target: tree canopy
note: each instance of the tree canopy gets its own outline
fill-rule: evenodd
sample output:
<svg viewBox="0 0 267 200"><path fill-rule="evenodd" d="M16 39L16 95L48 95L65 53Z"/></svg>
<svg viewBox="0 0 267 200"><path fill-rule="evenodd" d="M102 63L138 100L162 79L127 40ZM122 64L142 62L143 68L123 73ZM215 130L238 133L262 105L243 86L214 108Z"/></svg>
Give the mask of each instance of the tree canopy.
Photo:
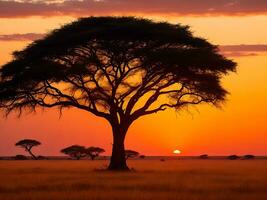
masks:
<svg viewBox="0 0 267 200"><path fill-rule="evenodd" d="M14 60L3 66L1 70L0 95L1 106L8 111L25 108L34 109L38 106L45 107L58 107L62 108L72 106L87 110L95 114L112 120L110 114L116 111L118 118L128 114L133 119L143 115L163 110L168 107L180 108L188 104L196 104L204 101L215 104L224 100L227 93L220 85L221 75L235 70L235 63L226 59L218 53L217 47L200 38L193 37L187 26L175 25L164 23L155 23L149 20L126 17L121 18L105 17L93 17L81 19L52 32L43 39L35 41L23 50L14 53ZM133 107L139 98L152 91L152 97L144 106L135 111ZM150 106L162 95L168 96L168 101L157 108L149 110ZM164 91L163 90L175 85L174 90ZM60 87L59 83L65 84Z"/></svg>
<svg viewBox="0 0 267 200"><path fill-rule="evenodd" d="M93 160L100 155L100 154L105 152L105 150L103 148L91 146L92 147L88 147L86 150L88 156Z"/></svg>
<svg viewBox="0 0 267 200"><path fill-rule="evenodd" d="M71 158L75 158L75 159L79 160L87 155L86 152L86 148L83 146L77 145L73 145L71 146L70 146L61 150L61 153L63 153L70 156Z"/></svg>
<svg viewBox="0 0 267 200"><path fill-rule="evenodd" d="M41 142L37 141L38 140L28 139L24 139L19 141L14 145L19 146L20 146L26 149L30 149L35 146L41 145Z"/></svg>
<svg viewBox="0 0 267 200"><path fill-rule="evenodd" d="M205 103L218 106L226 99L227 91L221 86L221 77L236 69L236 64L219 53L218 48L202 38L194 37L187 26L162 22L154 22L150 20L130 17L91 17L80 19L55 30L42 39L33 42L23 50L14 53L14 59L0 68L0 106L7 114L14 110L20 113L24 110L35 111L37 107L46 108L56 107L61 110L65 108L73 107L87 111L97 116L107 119L112 128L114 141L110 169L116 169L127 168L124 153L124 141L127 130L134 121L143 116L159 112L169 108L180 110L187 106Z"/></svg>

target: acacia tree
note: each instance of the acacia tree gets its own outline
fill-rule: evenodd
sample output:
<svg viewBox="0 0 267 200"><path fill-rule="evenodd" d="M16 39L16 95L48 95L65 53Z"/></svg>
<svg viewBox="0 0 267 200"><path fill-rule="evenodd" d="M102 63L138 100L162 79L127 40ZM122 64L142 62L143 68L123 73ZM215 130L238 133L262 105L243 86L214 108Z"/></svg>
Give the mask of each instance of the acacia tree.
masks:
<svg viewBox="0 0 267 200"><path fill-rule="evenodd" d="M202 38L194 37L187 26L162 22L154 22L149 20L129 17L91 17L80 19L53 31L44 38L34 42L20 52L14 52L14 59L3 66L0 72L0 107L4 109L7 114L16 109L20 114L23 110L34 111L37 107L48 108L56 107L61 109L73 107L90 112L99 117L105 118L112 127L113 139L113 147L109 169L114 170L128 169L125 158L124 142L127 131L132 123L141 117L171 108L178 111L190 105L206 103L218 106L225 100L227 92L221 85L220 80L223 75L235 70L236 64L218 53L218 48Z"/></svg>
<svg viewBox="0 0 267 200"><path fill-rule="evenodd" d="M26 151L31 155L33 159L37 159L37 157L32 153L32 149L33 147L41 145L41 143L39 141L30 139L23 139L25 140L21 140L16 143L15 146L18 146L24 148L25 150Z"/></svg>
<svg viewBox="0 0 267 200"><path fill-rule="evenodd" d="M105 152L105 150L99 147L95 147L91 146L93 147L88 147L86 150L87 154L91 159L92 160L93 160L100 155L100 154Z"/></svg>
<svg viewBox="0 0 267 200"><path fill-rule="evenodd" d="M70 156L71 158L75 158L75 159L79 160L87 155L86 152L86 148L83 146L75 145L71 145L73 146L70 146L61 150L61 153L63 153Z"/></svg>
<svg viewBox="0 0 267 200"><path fill-rule="evenodd" d="M125 156L126 160L130 158L134 158L139 156L139 152L132 150L125 150Z"/></svg>

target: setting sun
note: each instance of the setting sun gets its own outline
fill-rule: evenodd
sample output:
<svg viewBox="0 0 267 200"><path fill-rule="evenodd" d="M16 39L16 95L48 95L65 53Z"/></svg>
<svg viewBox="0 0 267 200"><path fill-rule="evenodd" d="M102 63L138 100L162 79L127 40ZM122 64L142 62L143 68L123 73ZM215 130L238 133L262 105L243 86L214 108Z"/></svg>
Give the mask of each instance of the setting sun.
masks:
<svg viewBox="0 0 267 200"><path fill-rule="evenodd" d="M181 151L179 150L174 150L173 153L176 154L181 154Z"/></svg>

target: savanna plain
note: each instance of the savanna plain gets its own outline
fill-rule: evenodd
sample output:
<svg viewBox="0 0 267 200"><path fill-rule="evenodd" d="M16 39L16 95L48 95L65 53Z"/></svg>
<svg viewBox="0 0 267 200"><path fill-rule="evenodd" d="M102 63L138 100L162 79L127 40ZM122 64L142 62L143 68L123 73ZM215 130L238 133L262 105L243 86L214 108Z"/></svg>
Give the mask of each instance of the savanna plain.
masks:
<svg viewBox="0 0 267 200"><path fill-rule="evenodd" d="M164 162L157 160L129 160L128 165L132 168L131 172L114 172L104 171L109 161L101 160L92 161L84 160L79 161L69 160L45 160L41 161L0 161L0 200L42 200L46 199L53 200L69 199L74 200L84 200L88 199L97 200L107 199L112 200L150 200L154 199L165 200L228 200L267 200L267 160L167 160Z"/></svg>

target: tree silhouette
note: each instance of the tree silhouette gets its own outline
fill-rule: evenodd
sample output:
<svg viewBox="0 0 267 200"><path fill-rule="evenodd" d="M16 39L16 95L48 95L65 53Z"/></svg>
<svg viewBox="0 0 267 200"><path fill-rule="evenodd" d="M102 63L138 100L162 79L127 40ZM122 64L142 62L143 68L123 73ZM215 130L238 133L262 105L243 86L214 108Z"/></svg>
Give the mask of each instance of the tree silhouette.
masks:
<svg viewBox="0 0 267 200"><path fill-rule="evenodd" d="M228 156L228 159L231 160L235 160L240 159L240 157L236 155L232 155Z"/></svg>
<svg viewBox="0 0 267 200"><path fill-rule="evenodd" d="M255 156L253 155L247 154L249 155L245 155L244 154L243 159L248 160L255 159Z"/></svg>
<svg viewBox="0 0 267 200"><path fill-rule="evenodd" d="M70 146L61 150L61 153L63 153L70 156L72 158L79 160L87 155L86 152L86 148L83 146L75 145L71 145L73 146Z"/></svg>
<svg viewBox="0 0 267 200"><path fill-rule="evenodd" d="M100 154L105 152L105 150L99 147L90 147L86 149L87 154L91 159L92 160L93 160L100 155Z"/></svg>
<svg viewBox="0 0 267 200"><path fill-rule="evenodd" d="M137 152L133 150L125 150L125 156L126 160L130 158L134 158L139 156L139 152Z"/></svg>
<svg viewBox="0 0 267 200"><path fill-rule="evenodd" d="M15 155L13 159L18 160L27 160L27 157L24 155L16 155L16 157Z"/></svg>
<svg viewBox="0 0 267 200"><path fill-rule="evenodd" d="M90 17L81 19L53 31L44 38L34 42L20 52L14 52L14 59L3 66L0 72L0 108L4 109L7 115L14 110L20 114L23 110L34 111L39 107L46 108L58 107L61 113L62 109L73 107L90 112L99 117L105 118L112 127L113 137L113 147L109 170L127 170L124 149L124 142L127 131L132 123L140 117L166 110L168 108L172 108L178 111L190 105L206 103L218 106L225 100L227 92L221 85L220 81L223 76L236 69L236 64L218 53L218 48L202 38L194 37L187 26L175 25L163 22L154 22L149 20L129 17Z"/></svg>
<svg viewBox="0 0 267 200"><path fill-rule="evenodd" d="M24 148L25 150L26 151L31 155L33 159L37 159L37 157L32 153L32 149L33 147L41 145L41 143L39 141L30 139L23 139L25 140L21 140L16 143L15 146L18 146Z"/></svg>
<svg viewBox="0 0 267 200"><path fill-rule="evenodd" d="M199 158L202 159L208 159L210 157L206 154L202 154L204 155L200 155Z"/></svg>

